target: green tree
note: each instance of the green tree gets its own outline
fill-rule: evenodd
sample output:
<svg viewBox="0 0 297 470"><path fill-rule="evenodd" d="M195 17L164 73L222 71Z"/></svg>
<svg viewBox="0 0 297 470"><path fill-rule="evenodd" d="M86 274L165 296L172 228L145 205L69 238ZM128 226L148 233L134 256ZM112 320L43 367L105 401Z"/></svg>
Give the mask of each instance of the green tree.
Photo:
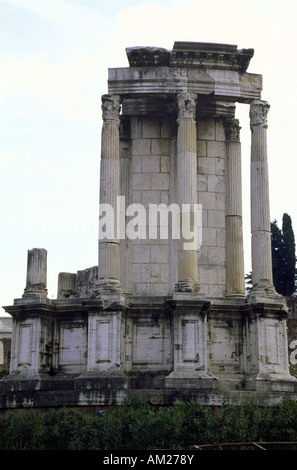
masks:
<svg viewBox="0 0 297 470"><path fill-rule="evenodd" d="M291 217L284 212L282 222L282 230L279 229L276 220L271 223L272 260L273 276L273 280L276 291L280 294L286 296L292 295L295 291L295 267L296 263L295 246L295 239L292 226Z"/></svg>
<svg viewBox="0 0 297 470"><path fill-rule="evenodd" d="M283 287L284 265L284 249L283 236L281 230L278 226L275 219L271 224L271 239L272 257L272 261L273 281L275 288L278 293L282 294L284 289Z"/></svg>
<svg viewBox="0 0 297 470"><path fill-rule="evenodd" d="M283 214L282 229L283 238L284 260L284 271L285 275L283 284L284 294L288 296L293 294L295 290L295 268L296 264L295 245L295 239L293 230L292 225L291 218L287 213Z"/></svg>

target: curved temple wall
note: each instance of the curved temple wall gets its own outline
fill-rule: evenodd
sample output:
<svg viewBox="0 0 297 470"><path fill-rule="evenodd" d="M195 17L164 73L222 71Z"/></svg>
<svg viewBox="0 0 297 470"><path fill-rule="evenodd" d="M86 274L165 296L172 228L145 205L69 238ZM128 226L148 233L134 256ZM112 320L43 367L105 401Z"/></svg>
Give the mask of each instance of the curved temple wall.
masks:
<svg viewBox="0 0 297 470"><path fill-rule="evenodd" d="M261 100L262 76L246 72L253 53L252 49L238 50L235 45L176 42L172 49L137 47L127 49L129 67L108 69L108 93L102 96L103 125L102 129L98 253L98 265L75 273L59 273L57 300L48 300L46 286L46 249L33 249L28 252L27 283L24 294L5 310L13 316L10 374L0 381L0 402L2 407L33 406L93 405L121 403L124 398L135 396L155 403L168 404L192 398L207 404L220 404L225 400L238 403L250 397L261 403L276 402L286 395L296 397L296 379L289 374L286 322L287 308L285 301L273 289L270 253L267 130L268 102ZM242 219L242 192L240 124L236 117L236 102L250 106L251 142L251 177L252 265L254 286L249 296L245 295Z"/></svg>

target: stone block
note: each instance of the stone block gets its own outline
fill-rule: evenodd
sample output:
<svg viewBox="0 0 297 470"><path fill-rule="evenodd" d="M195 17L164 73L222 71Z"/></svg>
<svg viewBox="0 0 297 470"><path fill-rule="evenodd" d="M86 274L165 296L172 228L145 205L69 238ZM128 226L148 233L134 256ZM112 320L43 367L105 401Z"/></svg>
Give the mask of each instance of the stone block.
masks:
<svg viewBox="0 0 297 470"><path fill-rule="evenodd" d="M216 173L216 161L214 158L206 157L201 156L201 157L198 158L198 169L197 167L198 174L207 175L211 175L211 174L215 175Z"/></svg>
<svg viewBox="0 0 297 470"><path fill-rule="evenodd" d="M199 194L199 204L202 204L202 210L215 210L216 208L216 193L214 192L202 192L200 193Z"/></svg>
<svg viewBox="0 0 297 470"><path fill-rule="evenodd" d="M208 263L208 253L209 247L205 245L202 242L202 245L199 250L198 253L198 266L203 265L207 265Z"/></svg>
<svg viewBox="0 0 297 470"><path fill-rule="evenodd" d="M139 245L134 245L133 247L132 262L135 263L148 263L151 261L150 252L151 248L150 245L141 244Z"/></svg>
<svg viewBox="0 0 297 470"><path fill-rule="evenodd" d="M149 207L149 204L158 204L161 202L160 191L154 191L148 190L146 191L142 191L141 200L144 207L147 208Z"/></svg>
<svg viewBox="0 0 297 470"><path fill-rule="evenodd" d="M208 294L209 298L220 298L224 297L226 292L225 285L226 284L220 284L222 285L217 284L215 285L209 285L208 288Z"/></svg>
<svg viewBox="0 0 297 470"><path fill-rule="evenodd" d="M140 273L141 273L140 277L140 281L143 282L152 283L156 283L161 281L160 270L160 265L157 263L150 263L143 265L141 265Z"/></svg>
<svg viewBox="0 0 297 470"><path fill-rule="evenodd" d="M172 288L170 291L169 285L165 283L159 282L157 284L153 283L143 282L138 282L134 284L134 295L137 296L166 296L172 293Z"/></svg>
<svg viewBox="0 0 297 470"><path fill-rule="evenodd" d="M202 232L202 245L205 246L213 246L213 247L217 246L217 230L218 229L214 228L203 227Z"/></svg>
<svg viewBox="0 0 297 470"><path fill-rule="evenodd" d="M170 155L170 140L168 139L152 139L152 143L151 150L152 155Z"/></svg>
<svg viewBox="0 0 297 470"><path fill-rule="evenodd" d="M154 190L168 190L169 188L169 174L165 173L161 173L153 176L151 180L151 189Z"/></svg>
<svg viewBox="0 0 297 470"><path fill-rule="evenodd" d="M217 264L217 284L224 285L225 287L226 281L226 276L225 267L224 263L221 263L221 265Z"/></svg>
<svg viewBox="0 0 297 470"><path fill-rule="evenodd" d="M138 116L133 116L130 121L131 139L141 139L142 127L142 118Z"/></svg>
<svg viewBox="0 0 297 470"><path fill-rule="evenodd" d="M206 140L197 140L197 153L198 157L206 157Z"/></svg>
<svg viewBox="0 0 297 470"><path fill-rule="evenodd" d="M219 211L225 211L226 201L226 196L224 192L220 192L222 193L216 193L216 209Z"/></svg>
<svg viewBox="0 0 297 470"><path fill-rule="evenodd" d="M142 171L145 172L160 172L160 157L156 155L153 155L149 156L143 156L142 159Z"/></svg>
<svg viewBox="0 0 297 470"><path fill-rule="evenodd" d="M151 178L149 172L148 174L138 173L134 173L133 176L133 190L150 190L151 188Z"/></svg>
<svg viewBox="0 0 297 470"><path fill-rule="evenodd" d="M224 211L214 210L208 210L208 227L219 228L225 228L225 213Z"/></svg>
<svg viewBox="0 0 297 470"><path fill-rule="evenodd" d="M217 141L208 141L207 144L207 157L213 157L218 158L216 157L225 158L225 151L226 153L225 146L225 142Z"/></svg>
<svg viewBox="0 0 297 470"><path fill-rule="evenodd" d="M217 157L216 160L216 171L215 169L216 175L225 175L225 158L223 157Z"/></svg>
<svg viewBox="0 0 297 470"><path fill-rule="evenodd" d="M141 173L142 169L142 156L136 155L134 155L132 159L132 171L135 173Z"/></svg>
<svg viewBox="0 0 297 470"><path fill-rule="evenodd" d="M213 175L209 175L207 179L208 183L207 188L208 188L208 192L217 192L224 193L225 191L225 178L222 176Z"/></svg>
<svg viewBox="0 0 297 470"><path fill-rule="evenodd" d="M225 229L221 228L217 228L216 231L216 244L217 246L221 246L225 247Z"/></svg>
<svg viewBox="0 0 297 470"><path fill-rule="evenodd" d="M152 245L151 248L151 262L156 263L167 263L169 258L169 246L167 245Z"/></svg>
<svg viewBox="0 0 297 470"><path fill-rule="evenodd" d="M218 284L217 275L217 268L216 266L206 265L208 266L204 265L200 267L200 272L199 270L200 279L199 279L202 284L214 285Z"/></svg>
<svg viewBox="0 0 297 470"><path fill-rule="evenodd" d="M169 264L160 264L160 275L162 283L166 283L168 284L170 280L170 277Z"/></svg>
<svg viewBox="0 0 297 470"><path fill-rule="evenodd" d="M149 139L135 139L133 140L132 141L131 147L132 151L132 155L150 155L151 151L151 140Z"/></svg>
<svg viewBox="0 0 297 470"><path fill-rule="evenodd" d="M197 188L198 192L203 192L207 191L207 177L206 175L202 175L198 174L197 181Z"/></svg>
<svg viewBox="0 0 297 470"><path fill-rule="evenodd" d="M223 265L224 267L225 263L225 248L223 247L212 247L208 249L208 264L218 266Z"/></svg>
<svg viewBox="0 0 297 470"><path fill-rule="evenodd" d="M170 156L168 155L162 155L161 158L161 172L170 172Z"/></svg>
<svg viewBox="0 0 297 470"><path fill-rule="evenodd" d="M160 138L161 128L159 119L155 117L145 117L143 118L142 137L145 138Z"/></svg>
<svg viewBox="0 0 297 470"><path fill-rule="evenodd" d="M170 204L170 196L169 191L165 190L161 190L160 193L160 203L165 204L167 206L171 205Z"/></svg>
<svg viewBox="0 0 297 470"><path fill-rule="evenodd" d="M198 135L198 139L207 140L214 140L216 135L215 128L215 120L212 118L206 118L204 119L198 119L197 123Z"/></svg>

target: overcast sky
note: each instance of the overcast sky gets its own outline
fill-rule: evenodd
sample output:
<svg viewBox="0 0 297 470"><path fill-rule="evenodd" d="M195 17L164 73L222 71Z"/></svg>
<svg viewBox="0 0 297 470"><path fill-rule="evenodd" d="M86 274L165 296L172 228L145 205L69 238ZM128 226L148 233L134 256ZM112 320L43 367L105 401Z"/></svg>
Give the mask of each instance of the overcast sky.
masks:
<svg viewBox="0 0 297 470"><path fill-rule="evenodd" d="M1 241L0 246L0 306L11 305L14 299L22 296L26 280L27 250L35 247L48 249L48 286L49 298L56 298L58 273L62 271L74 272L97 264L98 204L101 121L101 95L107 92L107 80L108 68L128 66L125 48L131 46L158 46L171 49L175 41L216 42L236 45L240 48L253 48L255 52L247 72L262 74L264 85L262 96L271 106L268 117L268 153L269 159L271 220L277 219L280 227L284 211L291 216L294 230L297 235L296 174L296 149L297 119L295 114L297 97L296 24L297 0L158 0L154 1L128 0L0 0L0 194ZM246 272L250 271L249 185L250 133L247 106L239 105L237 113L241 126L244 191L244 212Z"/></svg>

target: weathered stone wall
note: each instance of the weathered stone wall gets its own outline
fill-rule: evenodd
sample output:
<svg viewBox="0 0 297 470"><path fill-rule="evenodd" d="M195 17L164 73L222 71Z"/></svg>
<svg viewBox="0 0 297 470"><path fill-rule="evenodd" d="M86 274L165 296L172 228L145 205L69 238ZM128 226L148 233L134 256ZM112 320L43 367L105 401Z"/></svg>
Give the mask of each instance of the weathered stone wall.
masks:
<svg viewBox="0 0 297 470"><path fill-rule="evenodd" d="M197 203L202 204L203 218L203 237L198 260L198 275L202 293L211 297L220 297L224 295L226 287L225 271L225 136L223 120L218 118L199 118L197 124ZM141 204L148 210L149 204L164 204L168 206L177 200L176 175L176 137L171 117L131 117L132 193L130 203L135 204ZM137 239L132 242L132 294L137 295L171 295L177 280L177 258L176 241L171 239L169 234L168 240L162 239L155 240L149 239L148 232L145 240Z"/></svg>
<svg viewBox="0 0 297 470"><path fill-rule="evenodd" d="M202 245L199 252L198 265L199 279L201 287L201 292L208 297L223 297L226 288L225 271L225 161L225 136L223 123L223 119L207 118L202 120L198 120L197 126L198 130L198 200L202 207L203 218Z"/></svg>
<svg viewBox="0 0 297 470"><path fill-rule="evenodd" d="M131 184L132 191L131 204L142 204L146 210L147 218L149 204L170 204L170 179L172 172L170 167L173 157L171 147L170 119L158 117L143 117L131 117L131 140L132 167ZM132 294L137 295L170 295L173 290L171 272L170 240L161 240L159 236L156 240L150 239L146 224L146 240L136 239L132 241Z"/></svg>

